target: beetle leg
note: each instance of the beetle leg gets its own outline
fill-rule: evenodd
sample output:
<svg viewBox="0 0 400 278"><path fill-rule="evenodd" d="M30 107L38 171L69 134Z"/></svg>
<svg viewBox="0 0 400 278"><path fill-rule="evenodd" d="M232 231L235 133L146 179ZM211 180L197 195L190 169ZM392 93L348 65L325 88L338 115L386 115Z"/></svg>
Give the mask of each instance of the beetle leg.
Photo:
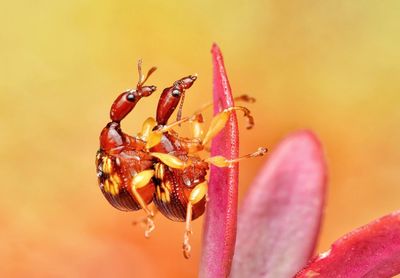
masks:
<svg viewBox="0 0 400 278"><path fill-rule="evenodd" d="M204 148L201 142L201 138L203 133L202 126L201 128L202 119L201 115L195 115L190 118L186 117L170 125L164 126L157 130L152 130L148 129L153 125L153 118L150 118L145 121L142 132L138 135L142 138L141 139L146 141L146 149L150 149L160 143L164 132L170 131L171 135L172 135L179 139L183 146L189 153L193 153L204 149ZM189 120L192 124L192 129L194 137L193 139L184 138L179 136L171 130L171 128L184 122Z"/></svg>
<svg viewBox="0 0 400 278"><path fill-rule="evenodd" d="M189 240L192 233L191 223L192 213L192 203L189 201L187 205L186 219L184 236L183 239L183 254L186 259L189 259L191 256L190 251L191 253L191 246Z"/></svg>
<svg viewBox="0 0 400 278"><path fill-rule="evenodd" d="M142 131L139 135L142 140L146 141L146 149L149 149L161 142L162 135L163 133L171 130L172 128L185 122L190 122L192 125L192 130L194 139L189 142L183 138L176 136L176 137L181 139L186 142L190 143L189 149L194 149L192 148L198 149L197 145L201 145L201 138L203 134L203 130L201 126L203 119L201 114L195 114L191 116L183 118L171 124L163 126L159 129L153 130L156 125L156 121L152 118L148 118L143 124ZM201 146L200 149L204 149Z"/></svg>
<svg viewBox="0 0 400 278"><path fill-rule="evenodd" d="M171 124L165 125L158 131L163 132L165 132L171 129L176 126L178 126L185 122L189 122L194 123L199 122L203 122L202 119L201 113L205 110L213 106L213 102L210 102L205 104L193 113L192 115L181 118ZM235 106L234 106L224 110L224 111L228 109L238 110L242 110L248 118L251 125L251 126L247 128L251 128L253 124L253 122L252 118L248 109L243 107L239 108L234 108ZM236 101L240 101L252 103L255 102L255 99L247 95L240 95L242 96L235 97L234 100ZM195 136L195 138L199 138L197 137ZM201 120L198 119L200 118Z"/></svg>
<svg viewBox="0 0 400 278"><path fill-rule="evenodd" d="M195 114L196 116L196 118L189 123L191 123L191 127L193 136L195 139L199 139L203 138L203 133L204 133L202 125L203 123L204 122L201 114Z"/></svg>
<svg viewBox="0 0 400 278"><path fill-rule="evenodd" d="M139 203L140 207L144 210L147 215L146 220L146 226L145 237L147 238L149 237L151 232L155 229L155 225L153 219L154 215L153 211L150 210L140 195L137 190L138 189L147 185L151 180L151 179L154 175L154 170L146 170L139 173L133 177L131 187L131 191L135 200Z"/></svg>
<svg viewBox="0 0 400 278"><path fill-rule="evenodd" d="M142 126L142 131L138 133L138 136L141 140L146 141L146 149L149 149L154 146L160 143L161 141L162 136L162 132L159 130L153 130L157 125L157 123L154 118L150 117L149 116L144 122Z"/></svg>
<svg viewBox="0 0 400 278"><path fill-rule="evenodd" d="M248 123L247 129L251 128L254 124L254 120L247 108L240 106L234 106L225 109L214 117L206 134L202 140L201 139L203 132L201 125L202 119L201 114L194 114L190 116L185 117L180 120L167 125L162 126L160 129L152 131L149 135L147 141L146 146L147 150L161 142L162 133L167 132L174 127L179 125L185 122L193 122L193 131L195 138L200 140L201 147L195 146L190 146L195 150L200 150L204 149L204 146L224 128L232 112L236 110L242 111L247 119Z"/></svg>
<svg viewBox="0 0 400 278"><path fill-rule="evenodd" d="M205 161L218 167L228 167L235 163L239 162L239 161L244 159L256 157L264 155L267 151L267 149L263 147L259 147L257 151L235 159L228 159L222 156L216 156L208 158Z"/></svg>
<svg viewBox="0 0 400 278"><path fill-rule="evenodd" d="M181 170L189 166L190 165L190 161L183 161L175 156L170 154L154 152L151 152L150 155L157 158L162 162L168 166L175 169L181 169Z"/></svg>
<svg viewBox="0 0 400 278"><path fill-rule="evenodd" d="M247 129L251 129L254 124L254 120L250 113L250 112L247 108L240 106L234 106L225 109L214 116L211 123L209 128L202 142L203 145L207 144L210 140L218 134L225 126L232 112L236 110L242 111L247 119L248 124L247 125ZM164 126L157 132L166 132L178 125L185 122L196 122L196 120L201 114L197 113L190 116L185 117L180 120ZM197 136L201 136L202 132L201 126L197 125L194 132ZM198 119L197 122L201 122Z"/></svg>
<svg viewBox="0 0 400 278"><path fill-rule="evenodd" d="M154 118L150 117L143 122L141 132L138 133L138 135L142 140L147 141L151 134L155 126L157 126L157 124Z"/></svg>
<svg viewBox="0 0 400 278"><path fill-rule="evenodd" d="M134 226L141 224L139 225L144 225L144 228L145 226L147 231L148 220L148 216L146 216L141 218L140 218L136 220L132 221L132 225L136 225ZM158 212L157 208L153 206L152 207L151 209L148 209L153 212L153 218L155 217Z"/></svg>
<svg viewBox="0 0 400 278"><path fill-rule="evenodd" d="M146 148L149 149L161 142L162 133L170 131L173 127L179 126L183 123L188 122L192 124L192 130L194 139L201 140L204 132L202 127L203 119L201 113L204 110L212 106L212 103L206 104L190 116L184 117L168 125L163 125L158 129L150 131L147 129L148 133L145 139L147 141ZM205 145L222 130L228 120L231 113L236 110L242 111L248 122L247 129L251 129L254 124L254 120L247 108L240 106L235 106L225 109L216 115L213 119L210 127L206 135L200 144L204 146L197 146L192 144L189 149L189 152L195 152L201 150L203 150ZM254 102L255 99L247 95L243 95L235 98L236 101ZM154 128L154 119L148 119L144 123L150 125L149 120L151 120L151 124ZM143 132L145 129L145 124L143 127Z"/></svg>
<svg viewBox="0 0 400 278"><path fill-rule="evenodd" d="M248 95L244 94L233 98L234 101L239 101L249 103L253 103L256 101L255 98L252 97ZM202 106L197 110L192 114L194 115L199 114L205 110L212 107L214 103L212 102L208 102L210 103L207 103Z"/></svg>
<svg viewBox="0 0 400 278"><path fill-rule="evenodd" d="M250 112L247 108L240 106L234 106L225 109L214 116L211 123L206 135L205 136L202 142L204 146L206 144L222 130L225 126L232 112L236 110L242 111L247 119L248 122L247 129L251 129L254 124L254 120L252 116L251 117Z"/></svg>
<svg viewBox="0 0 400 278"><path fill-rule="evenodd" d="M197 75L190 75L180 79L174 82L173 86L164 89L160 97L157 108L156 118L158 125L166 125L169 119L172 114L176 109L180 101L182 101L186 90L190 88L193 84L197 78ZM180 113L182 112L178 112L178 118ZM181 110L181 108L178 109Z"/></svg>
<svg viewBox="0 0 400 278"><path fill-rule="evenodd" d="M203 145L202 144L200 139L193 139L178 137L180 144L187 152L188 153L192 154L203 150L205 149Z"/></svg>
<svg viewBox="0 0 400 278"><path fill-rule="evenodd" d="M192 207L206 196L208 189L208 185L206 181L204 181L194 187L189 196L189 200L187 206L186 218L185 229L183 240L183 253L185 258L189 260L190 256L191 246L189 242L190 235L192 234L191 222L192 218Z"/></svg>

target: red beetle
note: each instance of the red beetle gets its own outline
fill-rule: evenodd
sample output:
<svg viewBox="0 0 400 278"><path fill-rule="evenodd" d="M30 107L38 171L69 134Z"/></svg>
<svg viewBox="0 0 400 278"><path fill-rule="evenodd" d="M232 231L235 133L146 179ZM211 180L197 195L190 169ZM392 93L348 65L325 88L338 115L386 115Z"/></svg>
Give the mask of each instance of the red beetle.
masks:
<svg viewBox="0 0 400 278"><path fill-rule="evenodd" d="M204 133L201 128L202 118L201 112L212 105L208 104L190 116L181 118L180 113L185 91L190 88L197 79L197 75L191 75L175 81L172 86L163 90L159 100L155 119L150 117L144 121L141 132L134 136L128 135L121 130L120 122L129 114L142 97L148 97L156 90L156 86L145 86L144 84L148 78L157 68L152 67L144 78L141 71L141 60L138 64L139 80L136 88L126 91L119 95L111 106L110 115L111 121L103 129L100 135L100 148L97 153L96 160L96 167L99 186L107 200L117 209L125 211L133 211L142 209L148 214L144 221L147 226L145 233L147 238L155 226L153 221L154 211L147 206L153 201L156 209L168 218L174 221L186 221L183 249L186 259L190 256L189 236L191 232L191 221L199 217L204 213L207 200L207 183L206 176L210 163L219 167L227 167L243 158L261 156L266 152L266 148L260 148L255 152L246 156L231 160L218 156L201 159L197 152L204 150L207 143L223 129L231 113L236 110L242 111L248 120L248 128L252 128L253 120L248 109L240 106L234 106L226 109L217 114L212 120L208 131ZM186 122L192 124L193 130L193 138L180 137L172 128ZM168 120L181 102L177 121L168 124ZM240 96L237 100L249 101L254 100L246 96Z"/></svg>

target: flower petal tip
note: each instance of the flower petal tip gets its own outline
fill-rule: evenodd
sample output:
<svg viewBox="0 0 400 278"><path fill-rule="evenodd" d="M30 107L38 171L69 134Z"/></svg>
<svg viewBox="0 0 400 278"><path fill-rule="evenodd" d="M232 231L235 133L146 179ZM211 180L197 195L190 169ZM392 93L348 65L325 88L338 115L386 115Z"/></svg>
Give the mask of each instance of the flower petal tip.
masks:
<svg viewBox="0 0 400 278"><path fill-rule="evenodd" d="M236 235L237 211L238 187L238 165L231 166L233 167L219 168L212 166L210 172L210 176L207 207L204 224L203 243L203 247L199 277L210 278L228 277L231 268L231 264L235 245ZM224 65L222 54L218 47L215 43L212 47L213 75L213 86L214 114L233 105L233 99L231 90ZM237 119L234 112L230 117L225 127L212 141L211 152L211 156L220 155L230 158L234 158L238 157L239 144Z"/></svg>

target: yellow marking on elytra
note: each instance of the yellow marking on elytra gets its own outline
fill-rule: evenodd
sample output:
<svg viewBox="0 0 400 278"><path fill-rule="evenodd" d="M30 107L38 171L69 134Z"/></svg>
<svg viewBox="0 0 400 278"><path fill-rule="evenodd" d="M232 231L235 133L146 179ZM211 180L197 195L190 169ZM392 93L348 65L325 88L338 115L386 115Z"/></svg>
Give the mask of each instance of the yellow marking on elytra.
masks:
<svg viewBox="0 0 400 278"><path fill-rule="evenodd" d="M163 197L164 198L162 198L164 202L170 202L170 186L169 182L165 183L163 183L165 182L161 183L161 187L163 190L163 194L162 192Z"/></svg>
<svg viewBox="0 0 400 278"><path fill-rule="evenodd" d="M167 191L168 190L170 193L171 189L171 182L169 181L167 181L163 183Z"/></svg>
<svg viewBox="0 0 400 278"><path fill-rule="evenodd" d="M106 162L107 168L109 169L109 173L111 173L112 167L112 161L109 157Z"/></svg>
<svg viewBox="0 0 400 278"><path fill-rule="evenodd" d="M107 180L105 180L103 186L103 187L105 191L106 192L110 192L109 181Z"/></svg>
<svg viewBox="0 0 400 278"><path fill-rule="evenodd" d="M111 159L107 157L103 157L103 172L107 174L110 174L112 170L112 163Z"/></svg>
<svg viewBox="0 0 400 278"><path fill-rule="evenodd" d="M110 181L110 192L109 193L114 196L116 195L115 184L114 183Z"/></svg>
<svg viewBox="0 0 400 278"><path fill-rule="evenodd" d="M161 179L161 181L164 177L165 170L165 166L163 164L159 164L159 179Z"/></svg>
<svg viewBox="0 0 400 278"><path fill-rule="evenodd" d="M159 178L159 171L158 167L159 169L158 163L154 165L154 171L155 169L154 176L155 178Z"/></svg>
<svg viewBox="0 0 400 278"><path fill-rule="evenodd" d="M106 179L104 182L103 187L104 187L104 191L111 194L112 195L117 195L119 192L119 188L118 183L115 182L115 180L111 179L111 176L110 179Z"/></svg>
<svg viewBox="0 0 400 278"><path fill-rule="evenodd" d="M160 163L156 163L155 166L155 174L154 174L157 179L163 180L165 169L164 165Z"/></svg>
<svg viewBox="0 0 400 278"><path fill-rule="evenodd" d="M109 178L113 183L118 184L122 183L121 182L121 180L119 176L117 175L119 174L112 174L112 176L111 174Z"/></svg>
<svg viewBox="0 0 400 278"><path fill-rule="evenodd" d="M116 174L114 174L109 177L110 180L113 185L113 193L114 191L113 195L117 195L119 192L119 185L121 184L121 180L119 176Z"/></svg>
<svg viewBox="0 0 400 278"><path fill-rule="evenodd" d="M108 170L105 162L106 162L105 158L103 158L102 165L102 172L104 173L108 173Z"/></svg>
<svg viewBox="0 0 400 278"><path fill-rule="evenodd" d="M170 196L169 192L163 192L162 194L162 198L163 202L168 203L170 202Z"/></svg>
<svg viewBox="0 0 400 278"><path fill-rule="evenodd" d="M161 194L160 187L157 186L156 188L157 194L158 197L161 198Z"/></svg>
<svg viewBox="0 0 400 278"><path fill-rule="evenodd" d="M166 195L164 191L161 195L162 202L166 203L167 202L166 199Z"/></svg>

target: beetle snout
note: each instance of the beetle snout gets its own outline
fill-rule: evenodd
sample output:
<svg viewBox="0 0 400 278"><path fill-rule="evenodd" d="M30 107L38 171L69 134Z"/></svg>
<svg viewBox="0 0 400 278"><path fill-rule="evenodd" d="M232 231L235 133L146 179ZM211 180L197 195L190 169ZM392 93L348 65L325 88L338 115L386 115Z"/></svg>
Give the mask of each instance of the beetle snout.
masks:
<svg viewBox="0 0 400 278"><path fill-rule="evenodd" d="M155 90L156 92L157 87L153 85L151 86L143 86L140 90L140 96L145 97L150 96Z"/></svg>
<svg viewBox="0 0 400 278"><path fill-rule="evenodd" d="M179 80L180 85L182 86L184 90L189 89L197 79L197 74L193 74L195 75L190 75L181 79L182 80Z"/></svg>

